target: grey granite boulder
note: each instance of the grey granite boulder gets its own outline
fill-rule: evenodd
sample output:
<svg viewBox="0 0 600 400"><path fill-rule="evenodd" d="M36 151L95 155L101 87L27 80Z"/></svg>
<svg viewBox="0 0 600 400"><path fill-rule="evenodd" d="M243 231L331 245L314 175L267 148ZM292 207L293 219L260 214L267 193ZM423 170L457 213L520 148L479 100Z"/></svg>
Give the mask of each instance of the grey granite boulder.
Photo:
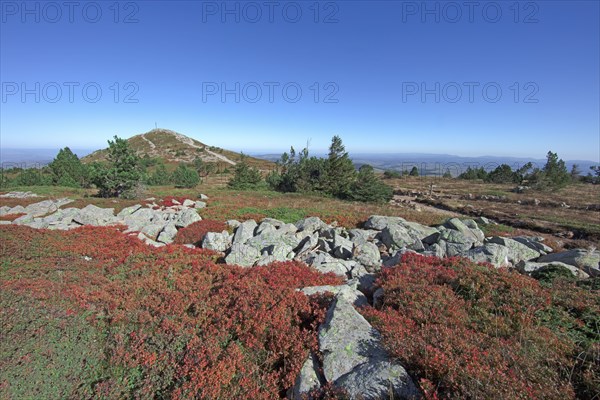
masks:
<svg viewBox="0 0 600 400"><path fill-rule="evenodd" d="M559 266L564 268L570 271L575 278L585 279L589 277L589 275L578 268L572 265L567 264L557 261L544 263L528 261L520 261L516 266L518 271L524 274L530 274L536 271L546 269L552 266Z"/></svg>
<svg viewBox="0 0 600 400"><path fill-rule="evenodd" d="M600 252L596 250L576 249L572 249L563 252L548 254L541 257L536 261L546 263L552 263L556 261L575 266L589 275L593 277L600 276Z"/></svg>
<svg viewBox="0 0 600 400"><path fill-rule="evenodd" d="M295 224L298 230L303 232L312 233L328 227L327 224L317 217L309 217L299 221Z"/></svg>
<svg viewBox="0 0 600 400"><path fill-rule="evenodd" d="M245 244L236 244L231 246L229 253L225 258L226 264L231 264L238 265L244 267L248 267L252 266L259 260L261 256L261 252L255 247Z"/></svg>
<svg viewBox="0 0 600 400"><path fill-rule="evenodd" d="M210 232L206 233L202 241L202 248L221 252L225 252L231 244L229 232L225 231L219 232Z"/></svg>
<svg viewBox="0 0 600 400"><path fill-rule="evenodd" d="M179 213L177 218L175 224L178 228L182 228L187 226L202 219L195 209L184 209Z"/></svg>
<svg viewBox="0 0 600 400"><path fill-rule="evenodd" d="M522 261L527 261L535 259L540 257L541 253L538 251L531 248L524 244L510 238L500 237L493 237L485 241L488 243L493 243L501 245L508 249L508 259L511 263L516 264Z"/></svg>
<svg viewBox="0 0 600 400"><path fill-rule="evenodd" d="M465 256L469 258L475 262L487 262L492 264L497 268L510 265L508 257L509 252L508 248L498 244L490 243L483 246L476 247L468 251Z"/></svg>
<svg viewBox="0 0 600 400"><path fill-rule="evenodd" d="M236 230L233 240L233 244L243 244L247 242L251 238L254 236L254 232L258 224L253 220L247 220L239 225Z"/></svg>
<svg viewBox="0 0 600 400"><path fill-rule="evenodd" d="M317 357L311 352L302 367L296 379L293 387L289 389L287 395L288 399L301 400L303 395L307 395L311 391L321 387L321 383L319 375L319 367Z"/></svg>
<svg viewBox="0 0 600 400"><path fill-rule="evenodd" d="M338 294L329 309L324 323L319 329L319 341L320 349L323 355L323 374L327 381L346 390L349 394L351 399L375 399L386 398L390 395L400 399L417 398L419 394L412 380L404 368L398 363L393 362L381 345L379 332L372 327L361 314L357 312L353 305Z"/></svg>

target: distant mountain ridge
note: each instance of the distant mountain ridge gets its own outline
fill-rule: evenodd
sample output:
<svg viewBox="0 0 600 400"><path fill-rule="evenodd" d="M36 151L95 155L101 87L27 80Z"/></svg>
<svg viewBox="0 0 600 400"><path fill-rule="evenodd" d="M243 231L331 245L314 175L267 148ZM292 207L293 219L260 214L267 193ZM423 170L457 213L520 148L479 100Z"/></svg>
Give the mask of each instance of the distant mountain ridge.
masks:
<svg viewBox="0 0 600 400"><path fill-rule="evenodd" d="M493 170L497 165L507 164L513 168L517 168L529 162L540 168L545 165L547 159L540 159L524 157L496 156L487 156L469 157L446 154L412 153L349 153L354 164L358 167L368 164L379 170L410 170L414 165L424 174L432 175L445 172L448 168L454 176L470 167L474 168L483 167L487 170ZM590 166L600 164L589 160L564 160L569 171L573 164L577 164L583 175L587 175ZM263 154L251 153L256 157L276 161L281 157L276 154ZM327 153L314 153L318 157L326 157Z"/></svg>

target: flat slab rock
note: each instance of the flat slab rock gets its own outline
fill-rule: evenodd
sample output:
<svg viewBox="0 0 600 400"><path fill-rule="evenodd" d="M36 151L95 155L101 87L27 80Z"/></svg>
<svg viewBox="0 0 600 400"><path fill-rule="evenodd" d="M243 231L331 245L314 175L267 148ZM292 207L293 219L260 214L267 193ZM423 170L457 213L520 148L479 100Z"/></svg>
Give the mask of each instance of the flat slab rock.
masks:
<svg viewBox="0 0 600 400"><path fill-rule="evenodd" d="M380 341L380 335L353 306L350 302L338 294L327 313L325 323L319 328L319 344L323 357L323 375L327 381L346 390L352 399L374 399L388 398L392 389L394 398L399 399L410 399L419 398L420 394L414 383L402 365L392 360L383 348Z"/></svg>

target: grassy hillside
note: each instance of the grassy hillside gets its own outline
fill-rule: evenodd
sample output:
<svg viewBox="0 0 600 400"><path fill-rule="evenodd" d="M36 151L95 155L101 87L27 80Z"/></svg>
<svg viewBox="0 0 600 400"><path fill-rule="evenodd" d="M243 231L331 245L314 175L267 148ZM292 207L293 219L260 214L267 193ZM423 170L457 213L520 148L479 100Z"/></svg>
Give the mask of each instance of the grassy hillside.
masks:
<svg viewBox="0 0 600 400"><path fill-rule="evenodd" d="M217 165L217 170L221 170L233 167L241 158L242 154L212 146L207 145L197 140L170 130L162 129L155 129L146 133L137 135L127 139L131 147L140 157L160 158L167 164L177 165L181 162L190 163L199 156L204 162L213 163ZM272 169L274 165L272 162L247 156L247 161L250 165L266 171ZM106 161L107 149L103 149L95 152L81 159L85 163L90 163L96 161Z"/></svg>

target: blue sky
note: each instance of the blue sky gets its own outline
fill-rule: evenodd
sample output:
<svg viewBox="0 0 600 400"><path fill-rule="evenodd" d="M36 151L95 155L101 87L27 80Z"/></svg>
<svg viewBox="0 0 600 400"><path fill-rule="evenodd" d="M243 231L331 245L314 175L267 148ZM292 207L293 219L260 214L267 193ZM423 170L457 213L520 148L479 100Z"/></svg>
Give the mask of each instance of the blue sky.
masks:
<svg viewBox="0 0 600 400"><path fill-rule="evenodd" d="M239 151L281 152L291 145L302 147L308 140L315 151L325 150L333 134L339 134L350 152L413 152L454 154L466 156L499 155L543 158L548 150L556 151L562 158L600 161L600 9L598 1L479 2L470 9L466 2L358 1L235 2L189 1L79 1L71 9L62 2L16 2L3 0L0 27L1 128L0 145L7 148L100 148L115 134L125 138L158 127L172 129L209 144Z"/></svg>

